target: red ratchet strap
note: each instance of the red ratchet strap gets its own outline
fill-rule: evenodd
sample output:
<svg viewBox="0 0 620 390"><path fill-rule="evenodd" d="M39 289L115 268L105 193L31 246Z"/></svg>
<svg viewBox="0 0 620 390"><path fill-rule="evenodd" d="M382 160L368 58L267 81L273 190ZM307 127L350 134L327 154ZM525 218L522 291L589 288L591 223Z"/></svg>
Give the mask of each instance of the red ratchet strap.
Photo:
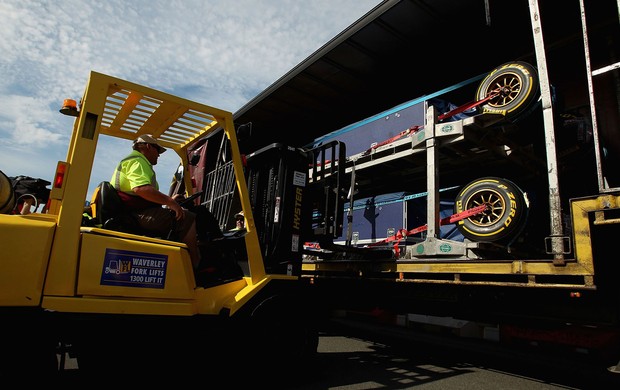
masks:
<svg viewBox="0 0 620 390"><path fill-rule="evenodd" d="M369 154L372 150L384 145L390 144L390 143L394 142L399 139L414 133L416 132L424 126L422 126L416 125L401 132L395 136L385 140L372 146L363 153L363 155L365 155Z"/></svg>
<svg viewBox="0 0 620 390"><path fill-rule="evenodd" d="M448 118L485 103L501 94L500 91L496 90L497 91L493 91L483 99L477 101L473 101L465 104L445 113L438 116L438 121ZM389 144L399 139L416 132L425 126L416 125L403 131L395 136L385 140L372 146L363 153L363 155L369 154L372 150L377 148L381 146Z"/></svg>
<svg viewBox="0 0 620 390"><path fill-rule="evenodd" d="M427 224L415 228L408 231L405 229L401 229L394 235L376 243L369 244L368 247L372 247L388 243L396 240L393 247L396 257L399 257L400 253L400 249L398 246L398 242L407 237L427 230L428 226ZM487 205L484 204L447 217L440 220L440 226L453 223L483 212L487 209Z"/></svg>
<svg viewBox="0 0 620 390"><path fill-rule="evenodd" d="M320 246L318 242L305 242L304 245L304 249L320 249Z"/></svg>
<svg viewBox="0 0 620 390"><path fill-rule="evenodd" d="M450 111L445 113L438 116L438 120L440 121L465 111L483 104L496 97L500 94L500 90L495 90L488 95L484 98L480 100L467 103Z"/></svg>

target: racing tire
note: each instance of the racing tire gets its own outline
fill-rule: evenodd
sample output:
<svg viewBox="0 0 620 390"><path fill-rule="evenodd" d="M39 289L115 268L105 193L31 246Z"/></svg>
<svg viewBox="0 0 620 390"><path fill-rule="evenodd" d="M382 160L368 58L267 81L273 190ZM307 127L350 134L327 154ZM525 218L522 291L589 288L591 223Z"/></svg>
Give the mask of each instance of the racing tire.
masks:
<svg viewBox="0 0 620 390"><path fill-rule="evenodd" d="M540 93L539 82L536 68L527 62L517 61L506 63L494 69L483 79L478 88L476 95L476 101L481 100L494 93L499 92L499 95L493 98L479 108L483 113L493 113L502 114L506 118L514 121L531 108L533 102L538 100Z"/></svg>
<svg viewBox="0 0 620 390"><path fill-rule="evenodd" d="M460 190L455 199L454 213L458 213L482 205L487 205L487 209L480 213L458 221L456 225L461 234L468 239L479 242L495 242L513 240L519 234L526 223L529 205L525 194L517 185L506 179L494 177L484 177L471 182Z"/></svg>

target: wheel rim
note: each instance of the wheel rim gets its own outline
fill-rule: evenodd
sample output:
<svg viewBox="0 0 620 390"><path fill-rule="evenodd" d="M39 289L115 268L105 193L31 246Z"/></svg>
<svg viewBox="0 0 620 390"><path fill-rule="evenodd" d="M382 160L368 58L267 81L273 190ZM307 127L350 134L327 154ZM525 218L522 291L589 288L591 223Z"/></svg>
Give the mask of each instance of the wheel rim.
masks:
<svg viewBox="0 0 620 390"><path fill-rule="evenodd" d="M498 95L489 100L488 104L493 107L498 108L504 107L514 101L519 95L521 93L523 84L522 79L517 73L512 72L508 72L493 80L487 91L487 95L496 94Z"/></svg>
<svg viewBox="0 0 620 390"><path fill-rule="evenodd" d="M484 191L479 191L472 195L467 204L467 209L483 205L486 205L486 210L467 219L472 223L477 226L482 227L490 226L500 221L506 210L506 205L502 197L498 192L490 190L486 190Z"/></svg>

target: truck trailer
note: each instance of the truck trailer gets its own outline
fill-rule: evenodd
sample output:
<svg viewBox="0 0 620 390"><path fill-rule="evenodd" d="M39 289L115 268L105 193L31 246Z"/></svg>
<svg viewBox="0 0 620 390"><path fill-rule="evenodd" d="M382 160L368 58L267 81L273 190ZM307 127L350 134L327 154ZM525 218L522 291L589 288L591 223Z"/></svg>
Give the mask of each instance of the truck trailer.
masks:
<svg viewBox="0 0 620 390"><path fill-rule="evenodd" d="M309 148L332 143L347 149L345 153L316 160L317 169L342 168L340 202L336 207L333 241L307 241L301 274L317 290L317 296L334 307L369 311L376 307L400 314L414 313L499 324L509 338L548 334L532 341L572 341L575 347L601 347L617 364L619 347L620 292L614 278L619 270L612 242L619 232L618 206L617 147L619 117L618 81L619 15L617 2L576 1L566 5L570 13L544 1L512 2L512 25L529 25L529 35L515 37L513 60L493 65L494 49L482 57L490 63L487 73L472 73L458 83L433 92L426 92L316 137L307 144ZM489 26L506 20L500 5L485 2ZM436 76L433 59L419 60L411 70ZM409 3L398 1L392 8L402 11ZM392 16L388 8L376 20ZM472 31L479 27L473 17L470 22ZM516 52L526 40L528 50ZM507 33L505 44L514 45ZM446 16L445 30L452 28Z"/></svg>

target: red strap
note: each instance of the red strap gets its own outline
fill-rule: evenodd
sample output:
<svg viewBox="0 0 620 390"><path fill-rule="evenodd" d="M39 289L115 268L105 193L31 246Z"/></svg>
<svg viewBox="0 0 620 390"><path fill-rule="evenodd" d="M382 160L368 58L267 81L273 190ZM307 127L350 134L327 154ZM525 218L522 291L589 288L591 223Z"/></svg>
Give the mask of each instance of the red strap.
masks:
<svg viewBox="0 0 620 390"><path fill-rule="evenodd" d="M369 154L372 150L384 145L386 145L396 141L397 140L416 132L417 131L421 128L424 126L422 126L417 125L402 131L397 135L395 136L380 142L372 146L363 153L363 155L365 155Z"/></svg>
<svg viewBox="0 0 620 390"><path fill-rule="evenodd" d="M481 205L476 207L466 210L462 212L451 215L440 220L440 226L453 223L472 216L483 212L487 209L487 205ZM408 236L416 234L427 230L428 226L429 225L425 224L408 231L405 229L398 230L396 234L381 241L367 245L371 247L380 245L394 241L400 241L404 238Z"/></svg>
<svg viewBox="0 0 620 390"><path fill-rule="evenodd" d="M448 112L442 114L438 116L438 120L440 121L465 111L483 104L496 97L501 93L497 90L492 92L484 98L480 100L470 102L460 106ZM403 131L397 135L376 144L372 146L363 153L363 155L369 154L372 150L384 145L389 144L403 137L416 132L424 126L417 125Z"/></svg>

